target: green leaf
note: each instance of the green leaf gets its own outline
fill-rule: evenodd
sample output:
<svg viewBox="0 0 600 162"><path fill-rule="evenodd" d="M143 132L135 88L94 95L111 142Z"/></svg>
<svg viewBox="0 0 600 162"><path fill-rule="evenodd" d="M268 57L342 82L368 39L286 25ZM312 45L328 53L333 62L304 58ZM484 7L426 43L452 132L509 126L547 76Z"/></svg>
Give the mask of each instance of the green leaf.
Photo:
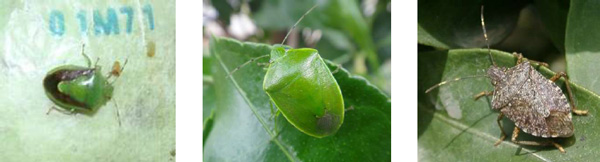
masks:
<svg viewBox="0 0 600 162"><path fill-rule="evenodd" d="M482 2L479 0L459 1L435 0L420 0L418 3L418 43L444 49L448 49L470 47L481 47L485 46L485 42L481 25L481 20L480 15ZM519 13L524 5L524 1L515 1L511 2L501 1L484 1L485 11L484 15L489 40L492 45L499 42L509 35L511 31L515 28Z"/></svg>
<svg viewBox="0 0 600 162"><path fill-rule="evenodd" d="M592 73L598 70L598 62L600 62L600 39L600 32L597 31L600 27L600 14L600 1L593 1L583 0L581 1L571 1L568 18L565 44L566 48L567 71L570 78L574 81L591 90L596 93L600 93L600 84L596 84L599 79L599 75Z"/></svg>
<svg viewBox="0 0 600 162"><path fill-rule="evenodd" d="M600 142L592 139L600 138L600 127L596 127L600 122L596 118L600 97L572 81L570 85L573 91L578 109L589 109L589 116L573 116L574 136L567 138L560 138L553 140L563 146L567 153L560 153L555 147L549 146L544 147L536 146L520 146L512 143L509 136L498 146L494 148L494 143L500 138L501 132L496 122L498 113L492 110L490 105L491 97L483 97L476 101L473 96L482 91L489 91L493 90L490 80L485 77L466 79L444 85L428 93L424 93L426 89L442 81L461 77L477 75L484 75L491 64L486 49L459 49L461 50L438 51L418 53L418 133L419 159L425 161L462 161L469 159L476 161L487 161L491 159L503 161L570 161L574 160L593 161L597 159ZM491 52L499 66L506 67L511 67L515 65L517 59L511 54L495 50ZM514 123L507 118L503 118L502 122L505 132L510 133L514 128ZM535 137L525 133L520 133L517 140L524 140L545 141L547 139ZM552 77L554 73L544 67L536 67L546 77ZM563 79L556 82L565 91Z"/></svg>
<svg viewBox="0 0 600 162"><path fill-rule="evenodd" d="M275 117L267 95L262 89L263 79L266 72L263 68L252 63L240 69L229 78L225 78L228 72L250 59L262 55L269 54L271 46L263 44L251 43L242 43L236 40L225 38L211 38L210 47L210 53L214 58L214 80L216 104L213 127L204 145L204 160L209 161L387 161L391 160L391 103L389 98L363 78L350 75L346 70L341 69L334 75L342 91L346 107L354 107L345 113L344 123L335 135L322 138L315 138L302 133L293 126L281 115ZM339 67L327 61L330 70L334 70ZM269 62L266 58L257 61L262 63Z"/></svg>

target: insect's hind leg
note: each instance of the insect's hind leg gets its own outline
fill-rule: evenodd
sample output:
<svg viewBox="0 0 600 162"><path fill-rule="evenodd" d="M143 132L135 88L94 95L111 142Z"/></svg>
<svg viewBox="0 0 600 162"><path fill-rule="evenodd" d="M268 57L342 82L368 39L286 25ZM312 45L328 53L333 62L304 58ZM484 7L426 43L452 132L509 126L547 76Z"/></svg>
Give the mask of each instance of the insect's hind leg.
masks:
<svg viewBox="0 0 600 162"><path fill-rule="evenodd" d="M281 130L278 130L277 121L278 118L280 114L281 113L277 107L274 108L274 105L272 101L270 101L271 117L269 117L273 120L274 124L273 129L272 131L276 134L275 135L274 137L277 137L280 133Z"/></svg>
<svg viewBox="0 0 600 162"><path fill-rule="evenodd" d="M481 97L485 96L489 96L493 95L493 91L483 91L474 96L474 99L477 100Z"/></svg>
<svg viewBox="0 0 600 162"><path fill-rule="evenodd" d="M560 72L556 74L551 78L550 79L553 83L561 77L564 77L566 86L570 101L569 102L572 108L572 112L577 115L587 115L588 111L589 110L578 110L575 105L574 102L573 95L569 84L569 80L567 74L563 72Z"/></svg>
<svg viewBox="0 0 600 162"><path fill-rule="evenodd" d="M566 153L566 152L561 145L550 140L546 141L548 142L529 141L517 141L516 138L518 137L519 129L518 127L515 127L513 132L511 141L516 144L521 145L541 146L553 145L554 146L561 152L564 153Z"/></svg>

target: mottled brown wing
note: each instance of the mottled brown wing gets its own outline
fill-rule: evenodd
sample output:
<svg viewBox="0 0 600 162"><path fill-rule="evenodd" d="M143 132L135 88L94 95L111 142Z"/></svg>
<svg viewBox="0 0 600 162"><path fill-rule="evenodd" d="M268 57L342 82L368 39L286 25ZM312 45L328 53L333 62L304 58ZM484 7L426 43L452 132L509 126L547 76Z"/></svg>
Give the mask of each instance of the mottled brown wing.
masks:
<svg viewBox="0 0 600 162"><path fill-rule="evenodd" d="M505 108L501 109L501 112L514 122L515 122L515 125L525 132L534 136L543 137L548 137L549 131L548 126L546 123L546 119L543 115L539 113L534 109L531 106L526 100L516 99L511 101Z"/></svg>
<svg viewBox="0 0 600 162"><path fill-rule="evenodd" d="M550 116L549 116L545 119L549 129L549 136L552 137L569 137L573 135L573 124L571 120L572 116L570 112L551 111Z"/></svg>
<svg viewBox="0 0 600 162"><path fill-rule="evenodd" d="M530 73L530 79L532 83L531 85L535 91L535 93L532 104L534 108L537 112L542 114L546 116L546 122L548 129L548 134L542 134L542 136L551 137L568 137L573 135L573 128L571 111L571 107L567 100L565 95L559 87L555 83L548 79L544 77L537 71L532 69Z"/></svg>
<svg viewBox="0 0 600 162"><path fill-rule="evenodd" d="M534 98L540 102L543 106L538 109L544 109L549 112L550 111L567 112L571 112L571 108L565 95L559 87L555 83L541 75L538 71L532 69L530 73L530 77L533 84L532 85L535 90L536 94L536 98ZM542 110L537 110L540 111Z"/></svg>

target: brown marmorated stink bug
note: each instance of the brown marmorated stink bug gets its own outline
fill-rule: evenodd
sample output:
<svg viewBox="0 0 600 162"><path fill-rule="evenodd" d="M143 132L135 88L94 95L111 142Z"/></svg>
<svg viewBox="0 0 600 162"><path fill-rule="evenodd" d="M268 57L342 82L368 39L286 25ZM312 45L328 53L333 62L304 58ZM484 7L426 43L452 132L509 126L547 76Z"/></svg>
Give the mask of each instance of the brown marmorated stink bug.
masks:
<svg viewBox="0 0 600 162"><path fill-rule="evenodd" d="M493 65L488 68L486 77L490 78L491 82L494 87L493 91L484 91L474 96L476 100L483 96L492 96L491 106L493 110L498 110L500 113L497 119L497 123L502 133L501 138L493 145L497 146L507 137L500 120L505 116L516 124L512 136L511 141L516 144L521 145L543 146L552 145L559 149L560 152L565 153L565 150L558 144L549 139L545 142L531 141L521 141L517 140L518 135L521 130L536 137L551 138L571 137L574 133L571 113L578 115L586 115L588 110L578 110L573 102L573 97L567 75L563 72L558 73L549 79L547 79L538 72L531 64L534 63L539 65L548 66L547 64L524 59L522 55L517 53L513 53L517 58L516 66L508 68L497 66L491 54L485 28L482 5L481 10L481 22L485 40L487 44L489 57ZM568 101L559 86L553 83L561 77L564 77L568 95L570 100ZM426 94L433 89L449 82L456 81L466 78L481 77L479 76L470 76L442 82L426 90Z"/></svg>

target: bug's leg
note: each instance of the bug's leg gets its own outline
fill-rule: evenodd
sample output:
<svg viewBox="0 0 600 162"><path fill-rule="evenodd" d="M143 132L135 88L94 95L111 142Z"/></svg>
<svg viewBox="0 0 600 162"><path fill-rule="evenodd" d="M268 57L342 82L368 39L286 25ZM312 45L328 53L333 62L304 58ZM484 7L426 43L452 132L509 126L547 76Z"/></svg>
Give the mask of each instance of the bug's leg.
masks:
<svg viewBox="0 0 600 162"><path fill-rule="evenodd" d="M494 145L495 146L499 145L506 137L507 136L505 132L504 131L503 127L501 123L501 121L504 115L502 115L504 114L500 112L500 113L497 119L497 123L502 133L501 137L500 138Z"/></svg>
<svg viewBox="0 0 600 162"><path fill-rule="evenodd" d="M271 116L270 119L273 119L275 115L276 111L275 113L276 110L274 110L273 105L271 101L269 101L270 105Z"/></svg>
<svg viewBox="0 0 600 162"><path fill-rule="evenodd" d="M94 65L94 67L96 67L100 59L99 57L98 57ZM90 68L91 68L91 67L90 66Z"/></svg>
<svg viewBox="0 0 600 162"><path fill-rule="evenodd" d="M77 113L76 114L75 109L63 110L65 109L59 109L57 108L53 105L54 106L50 107L46 114L46 115L50 115L48 114L52 111L50 110L55 110L63 114L68 115L76 115Z"/></svg>
<svg viewBox="0 0 600 162"><path fill-rule="evenodd" d="M273 62L263 63L262 63L258 62L257 65L260 66L268 66Z"/></svg>
<svg viewBox="0 0 600 162"><path fill-rule="evenodd" d="M515 52L513 52L513 56L514 54L517 58L517 63L515 64L519 64L523 61L523 57L522 54Z"/></svg>
<svg viewBox="0 0 600 162"><path fill-rule="evenodd" d="M340 69L340 65L336 64L336 68L337 67L334 71L330 72L333 74L337 73Z"/></svg>
<svg viewBox="0 0 600 162"><path fill-rule="evenodd" d="M231 75L242 67L247 65L248 64L257 60L265 57L269 57L270 55L268 54L266 55L264 55L253 58L237 67L235 69L230 72L229 73L226 77L226 79L230 77Z"/></svg>
<svg viewBox="0 0 600 162"><path fill-rule="evenodd" d="M273 131L276 134L278 134L277 127L277 121L279 114L279 110L276 108L274 108L273 103L272 101L268 102L270 103L271 117L269 118L273 119L274 124Z"/></svg>
<svg viewBox="0 0 600 162"><path fill-rule="evenodd" d="M354 108L351 104L351 106L345 109L344 111L347 112L347 111L354 110Z"/></svg>
<svg viewBox="0 0 600 162"><path fill-rule="evenodd" d="M566 152L562 146L557 143L554 142L550 140L549 142L553 145L558 149L560 149L558 150L562 153L566 153Z"/></svg>
<svg viewBox="0 0 600 162"><path fill-rule="evenodd" d="M517 141L516 138L518 137L519 129L518 127L515 127L513 132L511 141L516 144L521 145L541 146L543 146L552 145L559 149L560 152L564 153L566 152L562 147L562 146L557 143L553 142L554 141L548 140L547 142L529 141Z"/></svg>
<svg viewBox="0 0 600 162"><path fill-rule="evenodd" d="M587 115L588 111L589 110L578 110L575 105L573 95L569 84L569 80L567 75L563 72L560 72L556 74L550 79L553 83L561 77L564 77L567 90L570 101L569 102L572 108L572 112L577 115Z"/></svg>
<svg viewBox="0 0 600 162"><path fill-rule="evenodd" d="M276 112L276 114L274 118L274 130L273 130L275 134L275 136L273 138L277 137L280 133L281 130L278 130L277 121L280 111L277 109Z"/></svg>
<svg viewBox="0 0 600 162"><path fill-rule="evenodd" d="M91 58L90 60L89 56L86 55L84 51L85 47L85 44L82 44L82 49L81 53L86 59L88 66L89 67L91 68Z"/></svg>
<svg viewBox="0 0 600 162"><path fill-rule="evenodd" d="M549 68L549 65L547 63L533 60L526 59L530 62L538 65L539 66L543 66L547 68ZM513 56L514 54L517 58L517 64L519 64L523 62L523 58L524 58L521 53L519 53L513 52Z"/></svg>
<svg viewBox="0 0 600 162"><path fill-rule="evenodd" d="M485 96L489 96L493 95L493 91L483 91L474 96L474 99L477 100L481 97Z"/></svg>
<svg viewBox="0 0 600 162"><path fill-rule="evenodd" d="M533 60L526 59L530 62L538 65L539 66L543 66L547 68L549 68L549 65L547 63ZM517 64L521 63L523 61L523 57L521 53L519 53L513 52L513 56L514 54L517 58Z"/></svg>
<svg viewBox="0 0 600 162"><path fill-rule="evenodd" d="M116 113L118 121L118 124L120 128L121 126L120 114L119 111L118 106L116 102L117 101L113 101L114 105L115 105Z"/></svg>
<svg viewBox="0 0 600 162"><path fill-rule="evenodd" d="M49 115L50 111L57 108L53 107L55 106L51 106L48 110L46 114L47 115Z"/></svg>
<svg viewBox="0 0 600 162"><path fill-rule="evenodd" d="M547 63L533 60L529 60L530 62L538 65L539 66L545 66L543 67L549 68L549 65Z"/></svg>

